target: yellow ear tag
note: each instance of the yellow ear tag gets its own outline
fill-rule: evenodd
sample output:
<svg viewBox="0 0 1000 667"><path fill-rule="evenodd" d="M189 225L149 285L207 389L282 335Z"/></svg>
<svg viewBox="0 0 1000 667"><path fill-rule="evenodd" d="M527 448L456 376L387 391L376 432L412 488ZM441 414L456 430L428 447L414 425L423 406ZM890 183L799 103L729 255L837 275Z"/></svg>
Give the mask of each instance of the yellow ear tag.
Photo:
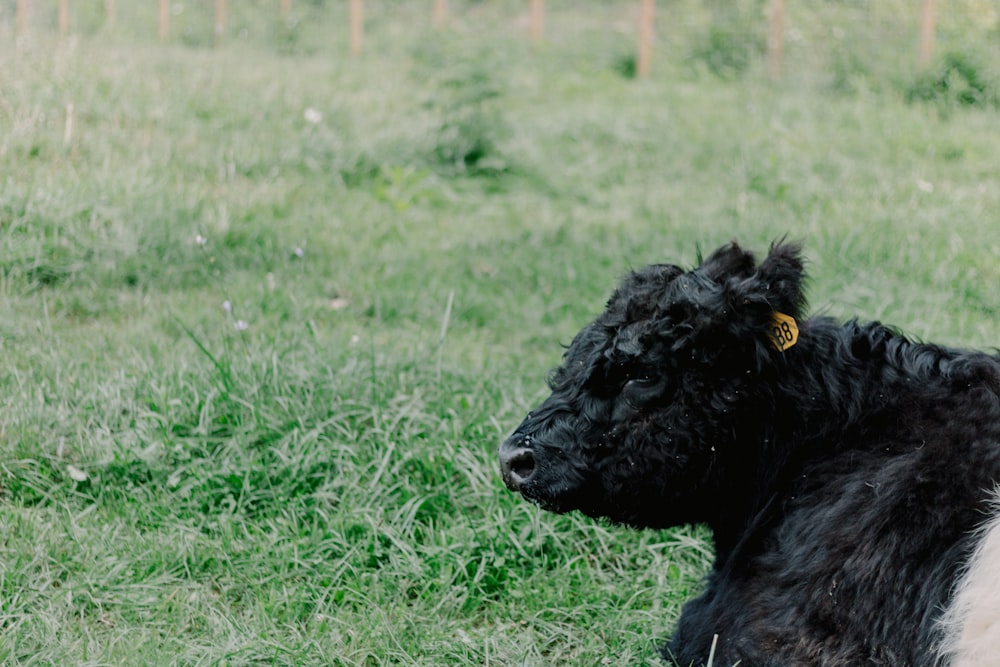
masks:
<svg viewBox="0 0 1000 667"><path fill-rule="evenodd" d="M778 312L774 312L771 322L771 328L769 332L773 344L776 349L783 352L797 343L799 332L795 319L788 315Z"/></svg>

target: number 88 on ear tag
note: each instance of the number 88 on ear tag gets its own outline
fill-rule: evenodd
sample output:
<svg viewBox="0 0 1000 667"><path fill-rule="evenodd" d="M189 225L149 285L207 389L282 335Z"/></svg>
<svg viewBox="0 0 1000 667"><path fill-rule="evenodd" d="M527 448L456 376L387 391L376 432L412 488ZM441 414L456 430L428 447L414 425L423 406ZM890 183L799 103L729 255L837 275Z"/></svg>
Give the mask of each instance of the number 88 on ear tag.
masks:
<svg viewBox="0 0 1000 667"><path fill-rule="evenodd" d="M776 349L783 352L797 343L799 332L795 319L788 315L778 312L774 312L772 317L770 330L769 333L773 344Z"/></svg>

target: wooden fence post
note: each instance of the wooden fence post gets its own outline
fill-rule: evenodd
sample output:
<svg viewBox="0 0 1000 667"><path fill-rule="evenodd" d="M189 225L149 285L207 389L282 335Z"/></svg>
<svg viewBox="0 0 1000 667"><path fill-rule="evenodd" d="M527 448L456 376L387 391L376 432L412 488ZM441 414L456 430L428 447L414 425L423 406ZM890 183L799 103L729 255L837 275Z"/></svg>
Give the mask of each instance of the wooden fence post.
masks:
<svg viewBox="0 0 1000 667"><path fill-rule="evenodd" d="M651 66L651 53L654 31L654 0L642 0L640 10L638 37L638 54L636 62L636 77L641 78L648 77Z"/></svg>
<svg viewBox="0 0 1000 667"><path fill-rule="evenodd" d="M22 36L27 33L28 17L30 9L29 4L29 0L17 0L16 9L16 27L18 36Z"/></svg>
<svg viewBox="0 0 1000 667"><path fill-rule="evenodd" d="M930 62L933 51L935 30L935 4L934 0L923 0L921 11L920 34L920 39L918 59L918 65L922 68L927 66Z"/></svg>
<svg viewBox="0 0 1000 667"><path fill-rule="evenodd" d="M544 22L544 4L543 0L531 0L530 7L529 31L532 41L536 42L540 42L543 36Z"/></svg>
<svg viewBox="0 0 1000 667"><path fill-rule="evenodd" d="M784 26L784 0L771 0L770 30L767 44L768 50L768 70L771 78L776 80L781 77L783 64Z"/></svg>
<svg viewBox="0 0 1000 667"><path fill-rule="evenodd" d="M105 9L106 25L109 27L113 27L116 20L116 5L115 0L105 0Z"/></svg>
<svg viewBox="0 0 1000 667"><path fill-rule="evenodd" d="M59 0L58 9L58 28L60 36L65 36L69 30L69 23L68 0Z"/></svg>
<svg viewBox="0 0 1000 667"><path fill-rule="evenodd" d="M158 32L159 38L161 42L166 42L169 38L170 10L169 0L159 0L159 9Z"/></svg>
<svg viewBox="0 0 1000 667"><path fill-rule="evenodd" d="M279 0L279 9L282 19L286 19L290 13L291 9L291 0Z"/></svg>
<svg viewBox="0 0 1000 667"><path fill-rule="evenodd" d="M221 43L225 35L227 16L227 11L226 0L216 0L215 5L215 13L214 32L215 42L217 45Z"/></svg>
<svg viewBox="0 0 1000 667"><path fill-rule="evenodd" d="M350 35L351 53L356 56L360 54L362 49L363 29L363 13L362 0L350 0Z"/></svg>
<svg viewBox="0 0 1000 667"><path fill-rule="evenodd" d="M443 29L447 20L447 0L435 0L433 14L433 24L436 29Z"/></svg>

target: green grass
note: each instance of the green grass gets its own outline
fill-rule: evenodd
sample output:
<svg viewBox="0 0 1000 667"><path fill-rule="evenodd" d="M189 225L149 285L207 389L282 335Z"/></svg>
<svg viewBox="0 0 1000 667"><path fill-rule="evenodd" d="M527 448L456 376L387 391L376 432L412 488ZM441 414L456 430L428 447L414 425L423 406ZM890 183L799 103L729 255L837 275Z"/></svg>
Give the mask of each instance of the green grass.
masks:
<svg viewBox="0 0 1000 667"><path fill-rule="evenodd" d="M503 490L496 471L495 446L545 392L544 378L575 331L598 312L622 272L655 260L693 263L698 252L735 237L759 249L785 233L808 244L813 312L887 320L916 337L985 348L1000 341L1000 183L996 70L997 28L974 9L942 20L941 59L926 73L909 70L910 33L875 34L884 17L864 22L860 56L824 36L831 19L858 20L858 12L836 2L790 17L797 29L783 83L767 81L759 50L765 30L748 5L720 18L723 5L689 2L663 30L650 80L630 80L631 24L609 4L547 3L547 42L531 46L512 3L453 3L451 30L438 35L409 3L372 3L364 57L348 59L342 7L301 2L291 26L276 26L259 2L233 8L233 36L218 50L190 12L175 20L172 44L150 46L154 28L132 3L121 2L113 29L72 2L80 36L60 40L46 32L44 14L27 40L0 39L0 643L0 663L14 665L462 665L655 664L654 647L668 636L682 602L696 592L711 555L703 530L634 531L540 511ZM963 44L984 93L968 102L969 76L956 82L954 49ZM73 128L64 142L66 110L73 103ZM878 49L906 57L875 58Z"/></svg>

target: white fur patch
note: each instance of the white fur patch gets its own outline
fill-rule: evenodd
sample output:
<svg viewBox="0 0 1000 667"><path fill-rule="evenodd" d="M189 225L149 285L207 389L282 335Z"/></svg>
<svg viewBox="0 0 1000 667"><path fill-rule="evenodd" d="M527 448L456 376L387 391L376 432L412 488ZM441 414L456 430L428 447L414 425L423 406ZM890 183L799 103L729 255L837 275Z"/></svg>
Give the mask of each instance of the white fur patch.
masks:
<svg viewBox="0 0 1000 667"><path fill-rule="evenodd" d="M979 528L980 541L966 566L965 572L957 585L952 603L941 620L945 637L940 653L945 663L955 667L986 667L1000 665L1000 488L992 504L993 515Z"/></svg>

